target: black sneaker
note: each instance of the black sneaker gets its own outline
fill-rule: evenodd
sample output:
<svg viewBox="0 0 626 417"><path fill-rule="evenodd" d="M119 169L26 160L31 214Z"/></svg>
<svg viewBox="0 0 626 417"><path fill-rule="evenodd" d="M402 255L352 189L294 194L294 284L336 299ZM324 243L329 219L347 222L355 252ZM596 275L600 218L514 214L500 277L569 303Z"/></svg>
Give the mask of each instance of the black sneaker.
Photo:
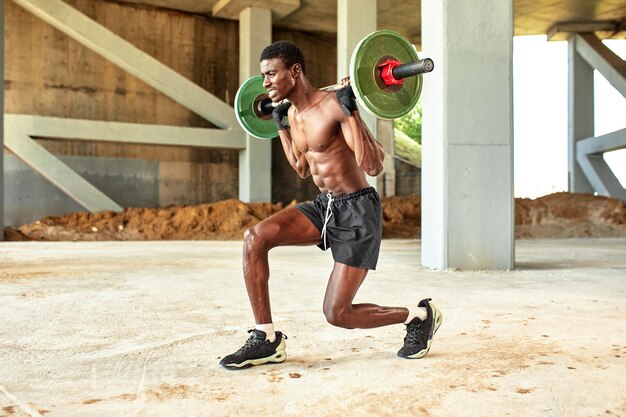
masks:
<svg viewBox="0 0 626 417"><path fill-rule="evenodd" d="M286 344L284 341L287 337L280 332L276 332L276 338L274 342L269 342L266 338L266 333L260 330L254 329L248 330L251 335L244 345L244 346L234 353L225 357L220 361L220 365L227 369L235 370L238 369L244 369L256 365L264 364L269 362L278 363L284 362L286 358Z"/></svg>
<svg viewBox="0 0 626 417"><path fill-rule="evenodd" d="M442 323L442 316L440 312L434 305L430 303L431 299L429 298L419 302L418 307L425 307L427 311L427 318L423 321L416 317L406 326L407 334L404 339L404 346L398 352L398 356L411 359L416 359L424 357L428 352L430 348L433 336Z"/></svg>

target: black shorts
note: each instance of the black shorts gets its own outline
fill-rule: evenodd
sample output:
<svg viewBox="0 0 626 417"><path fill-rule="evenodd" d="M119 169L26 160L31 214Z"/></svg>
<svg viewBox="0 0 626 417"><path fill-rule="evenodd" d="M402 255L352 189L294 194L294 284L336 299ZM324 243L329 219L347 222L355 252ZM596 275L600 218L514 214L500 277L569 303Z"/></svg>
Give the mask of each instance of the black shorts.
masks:
<svg viewBox="0 0 626 417"><path fill-rule="evenodd" d="M327 221L325 241L318 245L324 251L330 246L334 261L362 269L375 270L378 258L382 235L382 209L378 193L374 188L370 187L353 193L332 198L331 208L332 214ZM312 201L301 203L295 206L308 217L321 233L323 229L329 198L327 193L321 193Z"/></svg>

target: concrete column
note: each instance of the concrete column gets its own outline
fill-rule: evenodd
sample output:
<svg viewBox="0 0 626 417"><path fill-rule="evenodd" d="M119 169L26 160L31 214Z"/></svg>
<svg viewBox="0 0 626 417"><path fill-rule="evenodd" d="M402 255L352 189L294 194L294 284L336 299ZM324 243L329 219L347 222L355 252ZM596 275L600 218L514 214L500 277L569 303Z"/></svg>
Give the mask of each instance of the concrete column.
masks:
<svg viewBox="0 0 626 417"><path fill-rule="evenodd" d="M377 128L377 139L383 147L385 152L385 158L383 162L383 173L376 177L376 187L381 197L389 197L395 195L396 183L396 176L394 158L395 154L394 145L394 121L390 120L378 119Z"/></svg>
<svg viewBox="0 0 626 417"><path fill-rule="evenodd" d="M513 135L512 66L513 0L422 1L422 37L423 55L434 59L435 71L424 77L423 101L422 164L422 263L425 267L436 269L456 268L467 269L512 269L514 265Z"/></svg>
<svg viewBox="0 0 626 417"><path fill-rule="evenodd" d="M271 202L271 140L262 140L246 134L246 149L240 152L239 163L239 199L245 202ZM239 22L240 26L240 53L239 78L241 84L252 76L260 74L259 60L262 50L271 43L272 31L271 11L267 9L255 8L246 8L240 14Z"/></svg>
<svg viewBox="0 0 626 417"><path fill-rule="evenodd" d="M377 0L337 0L337 77L338 81L350 74L350 60L353 52L359 41L369 34L377 29ZM374 136L377 137L377 119L361 108L360 115ZM368 182L373 186L377 186L377 182L376 178L368 177Z"/></svg>
<svg viewBox="0 0 626 417"><path fill-rule="evenodd" d="M0 37L0 241L4 241L4 0L0 0L0 34L3 34Z"/></svg>
<svg viewBox="0 0 626 417"><path fill-rule="evenodd" d="M593 190L577 161L576 145L579 140L595 136L594 125L594 83L593 68L577 53L576 42L577 36L571 36L568 42L568 183L570 192L585 193L593 193Z"/></svg>

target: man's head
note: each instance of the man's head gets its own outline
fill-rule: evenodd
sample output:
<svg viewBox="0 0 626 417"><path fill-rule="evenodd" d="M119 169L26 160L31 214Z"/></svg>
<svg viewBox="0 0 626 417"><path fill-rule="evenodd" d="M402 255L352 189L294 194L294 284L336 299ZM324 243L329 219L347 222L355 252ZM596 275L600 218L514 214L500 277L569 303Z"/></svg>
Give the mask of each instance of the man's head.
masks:
<svg viewBox="0 0 626 417"><path fill-rule="evenodd" d="M297 86L305 76L304 71L305 64L303 54L293 43L286 41L278 41L266 47L263 51L260 58L260 67L263 78L263 87L267 90L269 98L273 101L277 102L289 97Z"/></svg>
<svg viewBox="0 0 626 417"><path fill-rule="evenodd" d="M260 61L273 59L277 58L283 61L287 69L291 69L294 64L300 64L302 74L306 74L305 61L304 56L300 49L294 44L288 41L281 40L273 43L266 47L262 52L260 57Z"/></svg>

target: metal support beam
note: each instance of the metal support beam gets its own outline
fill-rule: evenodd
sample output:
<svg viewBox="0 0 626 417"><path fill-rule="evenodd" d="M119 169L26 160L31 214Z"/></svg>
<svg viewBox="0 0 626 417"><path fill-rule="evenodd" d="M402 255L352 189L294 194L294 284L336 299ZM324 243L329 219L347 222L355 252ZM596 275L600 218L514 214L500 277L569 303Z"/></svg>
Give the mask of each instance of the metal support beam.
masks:
<svg viewBox="0 0 626 417"><path fill-rule="evenodd" d="M105 210L122 211L120 206L92 185L48 151L31 139L29 134L31 129L27 119L15 120L5 123L6 136L4 145L23 161L78 203L91 212L96 212Z"/></svg>
<svg viewBox="0 0 626 417"><path fill-rule="evenodd" d="M87 16L60 0L12 0L16 3L72 38L130 73L220 128L234 128L239 130L233 108L208 92L107 29Z"/></svg>

